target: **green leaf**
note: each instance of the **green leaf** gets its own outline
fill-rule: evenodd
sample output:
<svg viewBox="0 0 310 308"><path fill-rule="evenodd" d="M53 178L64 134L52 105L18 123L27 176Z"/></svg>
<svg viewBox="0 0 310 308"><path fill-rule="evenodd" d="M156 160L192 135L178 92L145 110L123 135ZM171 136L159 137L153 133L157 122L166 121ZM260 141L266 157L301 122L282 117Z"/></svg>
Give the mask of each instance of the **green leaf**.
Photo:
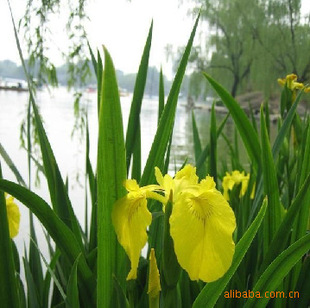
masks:
<svg viewBox="0 0 310 308"><path fill-rule="evenodd" d="M282 146L283 142L289 131L293 120L295 115L296 110L301 98L302 92L300 92L297 97L294 104L293 104L285 118L285 119L277 136L274 142L272 150L273 155L274 159L277 157Z"/></svg>
<svg viewBox="0 0 310 308"><path fill-rule="evenodd" d="M300 92L297 97L294 104L293 104L288 113L275 140L272 148L272 152L274 160L276 160L286 136L290 130L291 125L293 120L295 116L295 114L298 104L300 101L302 93ZM256 194L249 218L249 221L252 221L252 217L255 215L257 208L261 203L261 201L263 197L263 182L262 177L258 177L258 183L256 186ZM283 91L282 94L284 93Z"/></svg>
<svg viewBox="0 0 310 308"><path fill-rule="evenodd" d="M142 102L147 76L148 65L149 61L149 56L151 47L153 24L152 22L149 30L147 40L144 49L139 68L137 75L134 89L133 96L128 122L126 138L126 152L127 174L129 169L131 157L134 151L134 149L139 138L137 138L139 133L140 123L140 114Z"/></svg>
<svg viewBox="0 0 310 308"><path fill-rule="evenodd" d="M15 276L15 272L14 259L10 236L9 233L9 229L7 215L6 201L5 200L4 193L0 190L0 248L0 291L1 307L6 308L15 307L19 307L18 290L17 280ZM0 181L2 177L1 165L0 166Z"/></svg>
<svg viewBox="0 0 310 308"><path fill-rule="evenodd" d="M310 233L300 239L289 247L274 260L265 271L259 279L253 289L253 292L260 292L262 298L257 298L249 299L246 303L245 308L255 307L256 308L261 308L265 307L270 299L264 296L266 291L270 292L271 291L276 290L286 276L297 262L307 253L310 248Z"/></svg>
<svg viewBox="0 0 310 308"><path fill-rule="evenodd" d="M43 294L43 274L41 262L40 257L38 250L35 246L36 244L37 246L37 239L34 224L33 218L33 214L29 210L29 218L30 232L29 253L29 259L27 260L32 277L35 284L37 286L39 298L42 298Z"/></svg>
<svg viewBox="0 0 310 308"><path fill-rule="evenodd" d="M23 260L24 264L25 276L27 284L28 298L29 307L38 308L40 307L40 303L39 296L37 288L37 286L34 281L33 278L28 261L24 256ZM25 255L26 257L26 253L25 251Z"/></svg>
<svg viewBox="0 0 310 308"><path fill-rule="evenodd" d="M210 150L210 144L208 143L202 151L196 163L197 173L198 174L200 174L201 170L201 168L204 168L204 165L205 161L209 154ZM230 114L228 113L224 119L221 123L217 131L217 139L221 134L228 118Z"/></svg>
<svg viewBox="0 0 310 308"><path fill-rule="evenodd" d="M0 180L0 189L6 191L17 199L30 209L46 229L59 248L72 265L77 257L82 251L73 232L69 228L55 213L45 201L34 193L23 187L11 182L4 180ZM88 298L90 302L94 302L94 296L95 280L92 273L87 264L84 255L82 254L79 264L78 270L81 278L80 281L84 288L85 294Z"/></svg>
<svg viewBox="0 0 310 308"><path fill-rule="evenodd" d="M310 173L310 124L308 123L303 140L302 148L301 153L299 160L300 166L297 182L298 187ZM310 212L310 208L309 199L305 202L300 204L300 210L297 214L296 220L295 220L291 243L295 242L297 240L306 234ZM300 262L293 270L291 276L291 286L294 287L296 282L298 278L301 267Z"/></svg>
<svg viewBox="0 0 310 308"><path fill-rule="evenodd" d="M164 81L164 75L163 77L162 66L160 70L159 81L159 98L158 115L158 124L159 126L160 118L164 109L165 101Z"/></svg>
<svg viewBox="0 0 310 308"><path fill-rule="evenodd" d="M112 208L115 202L124 195L125 191L123 183L126 178L126 162L122 118L118 87L113 62L108 52L104 47L105 63L103 74L101 102L100 106L99 125L97 168L98 217L98 253L97 268L98 272L97 295L97 307L109 307L112 299L113 287L113 275L115 275L120 282L121 286L125 286L126 272L126 268L125 264L127 261L124 250L120 246L117 241L111 218Z"/></svg>
<svg viewBox="0 0 310 308"><path fill-rule="evenodd" d="M98 79L97 65L97 61L91 47L89 43L89 41L87 41L88 50L89 50L91 57L91 59L94 70L96 76Z"/></svg>
<svg viewBox="0 0 310 308"><path fill-rule="evenodd" d="M100 114L100 110L102 91L102 87L103 69L103 64L101 56L99 51L97 51L97 59L98 57L97 64L97 103L98 119Z"/></svg>
<svg viewBox="0 0 310 308"><path fill-rule="evenodd" d="M52 273L54 276L54 271L60 255L61 254L59 250L55 253L54 253L49 264L46 263L47 269L44 280L43 289L43 302L42 307L48 307L48 305L50 297L51 289L50 290L51 282Z"/></svg>
<svg viewBox="0 0 310 308"><path fill-rule="evenodd" d="M86 120L86 174L88 178L89 187L91 198L91 202L92 206L91 211L91 219L89 235L89 245L88 250L91 251L95 248L97 247L97 189L96 180L91 163L89 156L90 146L89 134L88 117ZM85 225L87 225L86 222Z"/></svg>
<svg viewBox="0 0 310 308"><path fill-rule="evenodd" d="M138 182L140 181L141 173L141 131L140 122L139 120L136 126L137 126L137 132L135 141L134 146L133 152L132 169L132 179L136 179L137 183Z"/></svg>
<svg viewBox="0 0 310 308"><path fill-rule="evenodd" d="M167 100L167 102L161 116L160 121L153 142L141 179L140 184L142 186L154 182L155 178L154 173L154 169L157 165L161 170L163 166L163 158L166 152L167 146L171 136L174 124L175 113L180 89L190 53L194 38L199 19L199 15L197 18L190 37L181 60L180 64L175 77L170 91Z"/></svg>
<svg viewBox="0 0 310 308"><path fill-rule="evenodd" d="M192 112L192 124L193 136L194 150L195 158L196 166L202 152L202 148L198 130L195 118L194 112ZM197 173L200 179L205 177L207 173L206 168L204 163Z"/></svg>
<svg viewBox="0 0 310 308"><path fill-rule="evenodd" d="M231 95L219 84L213 79L208 75L204 73L204 75L207 79L211 85L220 97L230 112L233 119L243 141L248 154L251 160L258 165L259 165L261 157L261 151L258 137L257 133L251 124L244 111Z"/></svg>
<svg viewBox="0 0 310 308"><path fill-rule="evenodd" d="M300 190L290 206L287 211L269 247L269 249L261 268L263 271L270 264L273 259L283 251L286 245L288 240L291 233L290 231L296 218L296 217L301 209L303 204L309 204L310 196L310 192L309 188L310 184L310 174L309 174Z"/></svg>
<svg viewBox="0 0 310 308"><path fill-rule="evenodd" d="M69 308L79 308L80 306L79 298L78 283L77 270L79 259L81 255L79 255L75 261L72 267L68 282L66 292L67 290L66 305Z"/></svg>
<svg viewBox="0 0 310 308"><path fill-rule="evenodd" d="M216 184L217 184L217 136L216 119L215 110L214 108L215 104L213 103L211 111L211 117L210 136L210 148L209 167L209 174L213 177Z"/></svg>
<svg viewBox="0 0 310 308"><path fill-rule="evenodd" d="M17 168L8 154L5 150L1 143L0 144L0 154L3 158L5 162L14 174L18 182L19 183L24 186L26 187L27 186L25 182L19 172Z"/></svg>
<svg viewBox="0 0 310 308"><path fill-rule="evenodd" d="M218 280L214 282L208 283L202 290L196 299L193 305L193 308L201 308L199 307L209 308L214 307L217 301L227 285L235 273L244 257L250 246L262 222L266 212L267 205L267 201L265 200L257 216L253 222L238 243L237 243L233 260L231 266L224 276Z"/></svg>
<svg viewBox="0 0 310 308"><path fill-rule="evenodd" d="M267 129L262 107L261 109L261 134L262 152L261 163L263 171L263 175L264 191L268 198L268 207L265 220L264 227L264 253L266 253L271 242L280 224L282 211L281 210L282 204L281 206L279 195L279 191L277 177L275 168L275 164L273 158Z"/></svg>

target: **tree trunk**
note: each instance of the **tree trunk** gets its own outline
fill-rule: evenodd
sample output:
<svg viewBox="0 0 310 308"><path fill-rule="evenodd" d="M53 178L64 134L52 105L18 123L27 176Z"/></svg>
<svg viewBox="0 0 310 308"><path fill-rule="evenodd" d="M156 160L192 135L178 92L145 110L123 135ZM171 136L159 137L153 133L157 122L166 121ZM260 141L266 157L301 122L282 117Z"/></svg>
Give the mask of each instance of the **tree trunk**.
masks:
<svg viewBox="0 0 310 308"><path fill-rule="evenodd" d="M234 97L236 96L239 84L239 78L238 76L234 76L233 84L232 87L231 91L231 95Z"/></svg>

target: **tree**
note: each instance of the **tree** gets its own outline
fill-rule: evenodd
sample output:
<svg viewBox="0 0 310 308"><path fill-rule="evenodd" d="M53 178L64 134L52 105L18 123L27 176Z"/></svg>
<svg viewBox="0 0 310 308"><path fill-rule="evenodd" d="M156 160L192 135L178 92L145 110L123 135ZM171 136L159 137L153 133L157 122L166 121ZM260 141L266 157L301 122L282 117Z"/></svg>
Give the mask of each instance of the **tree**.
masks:
<svg viewBox="0 0 310 308"><path fill-rule="evenodd" d="M51 85L57 85L57 76L55 66L49 56L49 49L53 40L51 28L51 22L56 18L62 23L68 38L66 41L67 45L61 46L60 52L67 63L68 83L68 87L80 86L90 74L87 53L88 53L87 40L84 24L88 18L86 14L85 7L86 0L47 0L43 1L35 0L26 0L25 12L19 23L19 32L24 36L24 40L27 46L29 73L41 83L48 83Z"/></svg>
<svg viewBox="0 0 310 308"><path fill-rule="evenodd" d="M209 31L205 33L205 39L206 51L196 57L196 63L207 63L203 69L211 74L229 88L233 97L241 92L258 89L263 89L267 95L271 92L277 78L293 72L297 74L303 82L310 77L310 57L308 52L310 39L310 29L309 18L302 21L300 9L300 0L263 0L259 1L253 0L193 0L198 7L202 7L202 16Z"/></svg>

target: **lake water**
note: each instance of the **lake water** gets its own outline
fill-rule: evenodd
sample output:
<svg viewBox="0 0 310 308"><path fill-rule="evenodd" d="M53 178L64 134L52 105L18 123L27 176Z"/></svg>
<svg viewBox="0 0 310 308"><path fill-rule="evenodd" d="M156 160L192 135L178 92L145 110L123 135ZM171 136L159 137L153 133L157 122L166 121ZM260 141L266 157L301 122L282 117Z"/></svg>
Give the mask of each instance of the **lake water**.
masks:
<svg viewBox="0 0 310 308"><path fill-rule="evenodd" d="M69 194L76 214L83 227L84 223L84 208L85 200L83 184L84 184L85 146L84 138L75 137L71 136L75 120L73 108L74 97L64 87L49 92L45 90L38 92L36 101L40 109L46 131L63 177L69 176ZM27 153L20 146L20 127L22 120L26 118L27 109L28 93L23 93L0 91L0 141L3 146L10 156L26 182L28 178ZM187 157L189 162L193 162L193 144L191 114L185 107L185 101L181 100L178 106L174 130L173 143L171 154L171 170L182 165ZM157 124L157 109L158 103L157 99L145 98L142 105L141 118L142 160L142 169L146 161L148 153L151 147ZM82 97L81 105L87 109L88 113L90 137L90 158L95 168L97 145L97 111L96 94L88 93ZM210 114L207 109L196 109L195 115L203 147L209 140ZM20 204L21 220L20 232L15 241L21 253L24 248L24 242L28 248L29 234L29 227L28 210ZM41 181L39 188L34 185L35 176L33 174L31 188L49 203L49 196L45 179L41 173L40 177ZM126 129L131 100L131 96L121 98L124 127ZM16 182L14 175L1 159L4 178ZM227 149L222 141L218 149L219 158L225 154ZM44 251L46 247L43 233L39 230L39 239L43 239L43 247L40 240L40 248ZM231 124L225 132L231 135Z"/></svg>

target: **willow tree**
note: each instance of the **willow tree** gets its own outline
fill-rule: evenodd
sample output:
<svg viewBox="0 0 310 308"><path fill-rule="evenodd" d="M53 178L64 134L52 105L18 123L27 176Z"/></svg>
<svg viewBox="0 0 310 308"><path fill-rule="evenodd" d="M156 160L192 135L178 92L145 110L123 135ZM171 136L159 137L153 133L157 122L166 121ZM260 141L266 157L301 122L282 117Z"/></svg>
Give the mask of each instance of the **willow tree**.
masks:
<svg viewBox="0 0 310 308"><path fill-rule="evenodd" d="M86 0L46 0L42 1L36 0L28 0L24 2L25 6L25 12L19 22L19 29L20 35L24 37L23 41L26 45L28 69L32 76L42 83L47 83L51 85L57 85L57 76L55 66L51 57L51 48L58 51L62 56L67 65L68 81L68 86L70 87L83 84L86 78L90 73L88 62L88 58L87 35L85 29L85 23L88 19L86 12ZM62 25L63 29L63 35L67 35L63 46L56 46L55 41L55 36L54 27L56 23Z"/></svg>
<svg viewBox="0 0 310 308"><path fill-rule="evenodd" d="M222 1L216 0L192 0L198 8L202 8L202 16L205 20L206 30L202 30L205 40L206 52L202 53L195 60L200 63L207 63L203 69L211 73L214 77L219 79L229 88L233 96L244 91L263 89L268 94L272 88L277 77L293 72L299 75L303 81L309 80L310 59L309 55L310 29L309 19L303 19L301 15L301 5L300 0L226 0ZM201 58L206 58L202 62Z"/></svg>

